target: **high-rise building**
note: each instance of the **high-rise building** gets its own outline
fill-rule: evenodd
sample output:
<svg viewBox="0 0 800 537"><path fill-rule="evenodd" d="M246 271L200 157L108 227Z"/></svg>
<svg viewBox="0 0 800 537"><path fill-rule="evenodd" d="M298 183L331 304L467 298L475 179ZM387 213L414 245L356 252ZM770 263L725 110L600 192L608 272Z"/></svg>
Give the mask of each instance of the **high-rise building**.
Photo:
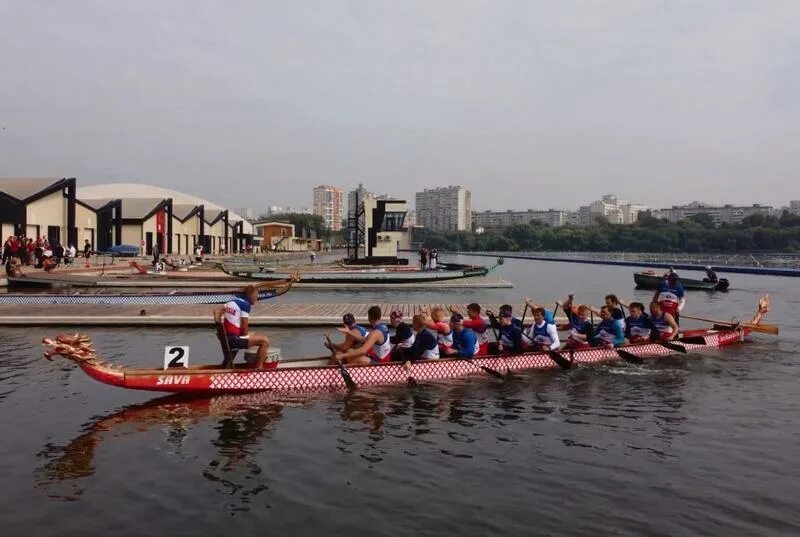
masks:
<svg viewBox="0 0 800 537"><path fill-rule="evenodd" d="M341 188L328 185L322 185L314 188L313 207L313 214L323 217L326 227L333 231L338 231L342 229L343 207L343 193Z"/></svg>
<svg viewBox="0 0 800 537"><path fill-rule="evenodd" d="M431 189L426 189L422 192L416 193L416 214L417 224L427 229L435 231L447 231L470 230L472 217L471 192L460 186L450 186Z"/></svg>
<svg viewBox="0 0 800 537"><path fill-rule="evenodd" d="M348 193L347 204L348 204L347 213L348 218L352 218L356 216L356 212L363 208L363 201L365 196L369 193L363 185L360 182L358 187Z"/></svg>

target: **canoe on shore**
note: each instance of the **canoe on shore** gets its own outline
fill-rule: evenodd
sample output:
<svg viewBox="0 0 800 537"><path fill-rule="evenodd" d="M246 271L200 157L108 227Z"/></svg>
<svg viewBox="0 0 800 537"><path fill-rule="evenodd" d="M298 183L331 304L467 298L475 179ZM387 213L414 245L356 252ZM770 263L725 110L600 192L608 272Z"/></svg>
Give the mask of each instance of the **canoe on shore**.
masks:
<svg viewBox="0 0 800 537"><path fill-rule="evenodd" d="M723 277L717 282L680 277L679 281L685 290L722 291L727 291L729 287L729 281ZM663 276L658 274L653 271L647 271L643 272L634 272L634 280L637 287L648 289L657 289L663 280Z"/></svg>
<svg viewBox="0 0 800 537"><path fill-rule="evenodd" d="M0 294L0 305L8 304L19 305L85 304L90 305L174 305L197 304L223 304L242 295L243 288L214 291L139 293L77 293L67 294L45 293L18 293ZM290 279L261 284L258 293L258 300L270 299L284 294L291 289L296 280Z"/></svg>
<svg viewBox="0 0 800 537"><path fill-rule="evenodd" d="M470 360L455 358L418 361L406 364L398 362L341 367L329 364L329 356L278 362L270 369L250 369L241 366L225 369L218 365L205 365L164 369L148 368L131 368L109 364L98 357L89 338L81 335L69 336L62 335L52 339L47 338L42 342L49 348L44 355L48 358L59 355L77 363L86 374L100 382L121 388L175 393L208 394L267 391L283 392L345 389L347 373L356 386L392 385L441 380L484 373L489 368L503 373L535 369L550 369L562 366L548 352L530 352L514 355L476 357ZM645 343L619 348L593 348L571 352L565 351L556 358L567 361L571 366L636 359L659 358L676 354L675 350L657 343ZM751 330L750 325L739 327L730 326L686 332L686 342L674 342L673 347L683 347L685 351L697 351L722 348L742 341Z"/></svg>
<svg viewBox="0 0 800 537"><path fill-rule="evenodd" d="M423 270L410 269L406 267L392 267L349 269L344 268L328 270L305 270L300 273L303 283L341 283L364 284L372 283L389 284L407 284L468 278L478 276L485 276L493 269L503 262L498 259L498 263L490 267L452 264L443 264L442 268ZM273 272L262 271L257 267L244 268L221 264L220 268L227 274L235 277L258 280L267 280L284 279L288 277L287 272L277 270Z"/></svg>

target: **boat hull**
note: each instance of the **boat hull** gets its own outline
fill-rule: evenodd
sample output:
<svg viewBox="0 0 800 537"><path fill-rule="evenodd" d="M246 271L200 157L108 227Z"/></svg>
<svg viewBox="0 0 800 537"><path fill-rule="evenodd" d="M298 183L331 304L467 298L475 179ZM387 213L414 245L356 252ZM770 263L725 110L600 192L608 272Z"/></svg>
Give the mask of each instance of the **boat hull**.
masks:
<svg viewBox="0 0 800 537"><path fill-rule="evenodd" d="M220 369L209 366L192 369L147 370L118 368L102 363L80 362L81 369L100 382L129 389L176 393L210 394L264 391L289 391L340 390L346 388L338 366L291 367L287 363L276 369ZM535 369L550 369L558 367L546 353L537 352L516 355L479 357L472 360L454 359L426 360L414 362L407 366L399 362L352 366L347 366L347 370L357 386L372 386L405 384L411 381L420 382L438 381L482 373L481 365L501 372ZM741 341L746 331L727 330L723 331L700 331L694 335L702 336L706 344L693 343L684 345L688 351L692 351L723 347ZM575 351L571 358L576 365L618 361L620 357L614 349L594 348ZM659 358L677 353L655 342L639 345L626 346L625 350L642 358ZM569 358L569 352L562 355Z"/></svg>
<svg viewBox="0 0 800 537"><path fill-rule="evenodd" d="M225 292L170 293L137 294L133 293L113 294L0 294L0 305L10 304L17 305L42 305L65 304L108 305L175 305L198 304L222 304L241 296L241 291L227 291ZM279 294L276 290L264 290L259 292L258 299L263 300L273 298Z"/></svg>
<svg viewBox="0 0 800 537"><path fill-rule="evenodd" d="M725 291L729 288L729 283L727 279L721 279L715 283L701 280L686 278L680 278L680 282L685 290L721 291ZM651 289L657 289L664 278L658 274L647 272L634 272L634 280L637 287Z"/></svg>
<svg viewBox="0 0 800 537"><path fill-rule="evenodd" d="M344 271L306 272L302 273L302 283L351 283L355 284L374 283L385 284L389 283L404 284L443 281L487 275L489 270L483 266L474 268L455 271L439 271L435 270L427 271L387 271L378 269L374 271ZM288 273L276 272L269 273L265 272L243 271L229 268L226 272L233 276L243 278L258 280L269 280L284 279L288 277Z"/></svg>

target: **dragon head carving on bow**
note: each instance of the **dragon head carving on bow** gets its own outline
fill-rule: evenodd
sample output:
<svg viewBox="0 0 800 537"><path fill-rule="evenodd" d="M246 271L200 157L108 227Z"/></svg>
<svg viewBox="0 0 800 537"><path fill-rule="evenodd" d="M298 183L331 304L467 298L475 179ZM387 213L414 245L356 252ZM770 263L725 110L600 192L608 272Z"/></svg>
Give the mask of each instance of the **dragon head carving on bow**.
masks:
<svg viewBox="0 0 800 537"><path fill-rule="evenodd" d="M44 354L45 358L51 361L53 356L58 355L72 360L79 363L82 362L97 361L96 353L91 340L88 336L80 334L70 335L62 334L52 338L45 338L41 341L47 349Z"/></svg>

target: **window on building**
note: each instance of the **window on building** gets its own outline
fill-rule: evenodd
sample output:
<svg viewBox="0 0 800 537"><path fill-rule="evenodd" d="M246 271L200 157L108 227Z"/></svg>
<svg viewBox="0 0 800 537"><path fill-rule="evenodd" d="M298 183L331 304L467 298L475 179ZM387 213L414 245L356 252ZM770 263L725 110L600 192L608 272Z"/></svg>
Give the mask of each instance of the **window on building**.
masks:
<svg viewBox="0 0 800 537"><path fill-rule="evenodd" d="M384 231L400 231L402 230L406 213L404 212L388 212L384 214L384 215L380 230Z"/></svg>

